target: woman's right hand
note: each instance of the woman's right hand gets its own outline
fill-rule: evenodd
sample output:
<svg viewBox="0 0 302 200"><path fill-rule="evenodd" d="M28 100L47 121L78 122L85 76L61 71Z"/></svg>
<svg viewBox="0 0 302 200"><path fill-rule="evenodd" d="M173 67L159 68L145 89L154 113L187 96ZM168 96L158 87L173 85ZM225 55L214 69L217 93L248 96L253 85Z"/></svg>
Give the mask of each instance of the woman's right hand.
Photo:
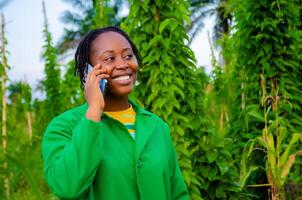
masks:
<svg viewBox="0 0 302 200"><path fill-rule="evenodd" d="M85 84L84 95L85 93L85 98L88 104L88 109L86 113L86 118L90 119L94 121L100 121L100 117L104 110L105 104L104 98L99 86L101 79L105 79L109 78L109 75L105 73L107 73L107 69L105 68L101 68L101 64L96 64L98 65L94 66L93 70L88 73L87 76Z"/></svg>

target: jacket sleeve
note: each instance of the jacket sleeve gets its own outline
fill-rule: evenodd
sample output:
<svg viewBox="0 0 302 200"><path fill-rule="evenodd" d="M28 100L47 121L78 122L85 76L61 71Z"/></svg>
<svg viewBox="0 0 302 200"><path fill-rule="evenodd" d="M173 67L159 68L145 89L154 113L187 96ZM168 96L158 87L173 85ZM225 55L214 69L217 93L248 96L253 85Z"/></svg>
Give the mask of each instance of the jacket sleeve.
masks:
<svg viewBox="0 0 302 200"><path fill-rule="evenodd" d="M48 184L53 192L61 198L68 199L78 198L83 196L92 183L98 166L101 159L100 147L102 142L102 138L100 130L100 122L95 122L86 118L83 116L78 123L75 123L66 117L58 117L51 121L47 128L43 139L42 148L42 152L44 163L44 173Z"/></svg>

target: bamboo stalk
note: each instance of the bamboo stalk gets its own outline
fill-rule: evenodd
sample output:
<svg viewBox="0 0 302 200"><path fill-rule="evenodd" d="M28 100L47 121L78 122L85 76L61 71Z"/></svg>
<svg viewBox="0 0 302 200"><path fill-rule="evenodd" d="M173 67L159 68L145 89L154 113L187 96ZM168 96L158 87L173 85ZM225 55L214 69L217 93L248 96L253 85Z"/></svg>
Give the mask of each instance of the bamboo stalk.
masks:
<svg viewBox="0 0 302 200"><path fill-rule="evenodd" d="M7 122L7 116L6 109L7 111L6 94L6 72L7 62L5 54L5 23L4 25L5 22L3 14L2 15L2 24L1 28L2 28L1 32L2 48L1 46L2 54L2 81L1 85L2 95L2 143L4 159L7 154L7 126L6 128ZM9 198L9 177L6 172L6 175L4 179L4 186L6 197ZM5 158L4 160L3 167L5 171L8 169L8 164Z"/></svg>
<svg viewBox="0 0 302 200"><path fill-rule="evenodd" d="M32 118L31 120L32 116L31 118L31 112L29 111L26 112L26 116L28 131L30 144L32 144Z"/></svg>

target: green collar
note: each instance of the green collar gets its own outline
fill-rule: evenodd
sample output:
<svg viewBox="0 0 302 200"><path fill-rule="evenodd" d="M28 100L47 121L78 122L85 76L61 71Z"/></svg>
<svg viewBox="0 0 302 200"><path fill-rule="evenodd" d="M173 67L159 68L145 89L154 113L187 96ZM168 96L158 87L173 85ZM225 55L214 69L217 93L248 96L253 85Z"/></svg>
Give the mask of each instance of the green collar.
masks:
<svg viewBox="0 0 302 200"><path fill-rule="evenodd" d="M138 113L146 115L152 116L152 113L149 112L142 108L142 105L138 104L135 100L131 99L129 99L129 101L132 105L136 113ZM88 104L86 101L83 105L82 103L82 107L84 110L82 111L86 111L88 108ZM103 112L102 116L104 114Z"/></svg>
<svg viewBox="0 0 302 200"><path fill-rule="evenodd" d="M142 108L142 106L141 106L136 102L132 99L129 99L129 101L132 105L136 113L139 113L147 115L153 115L151 113Z"/></svg>

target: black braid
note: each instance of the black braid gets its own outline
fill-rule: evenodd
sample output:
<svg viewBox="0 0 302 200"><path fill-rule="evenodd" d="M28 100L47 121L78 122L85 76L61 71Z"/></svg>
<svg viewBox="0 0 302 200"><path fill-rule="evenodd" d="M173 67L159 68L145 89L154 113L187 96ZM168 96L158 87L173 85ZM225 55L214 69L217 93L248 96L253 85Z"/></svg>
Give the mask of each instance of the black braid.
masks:
<svg viewBox="0 0 302 200"><path fill-rule="evenodd" d="M93 30L86 34L81 40L76 51L75 56L75 75L78 75L80 79L82 89L84 88L85 78L85 74L88 73L84 71L88 68L87 67L88 63L90 63L89 57L90 49L92 43L100 34L108 32L115 32L121 34L129 43L136 58L138 62L138 65L141 66L141 57L136 47L130 38L124 31L117 27L113 26L109 26L107 27L101 28Z"/></svg>

